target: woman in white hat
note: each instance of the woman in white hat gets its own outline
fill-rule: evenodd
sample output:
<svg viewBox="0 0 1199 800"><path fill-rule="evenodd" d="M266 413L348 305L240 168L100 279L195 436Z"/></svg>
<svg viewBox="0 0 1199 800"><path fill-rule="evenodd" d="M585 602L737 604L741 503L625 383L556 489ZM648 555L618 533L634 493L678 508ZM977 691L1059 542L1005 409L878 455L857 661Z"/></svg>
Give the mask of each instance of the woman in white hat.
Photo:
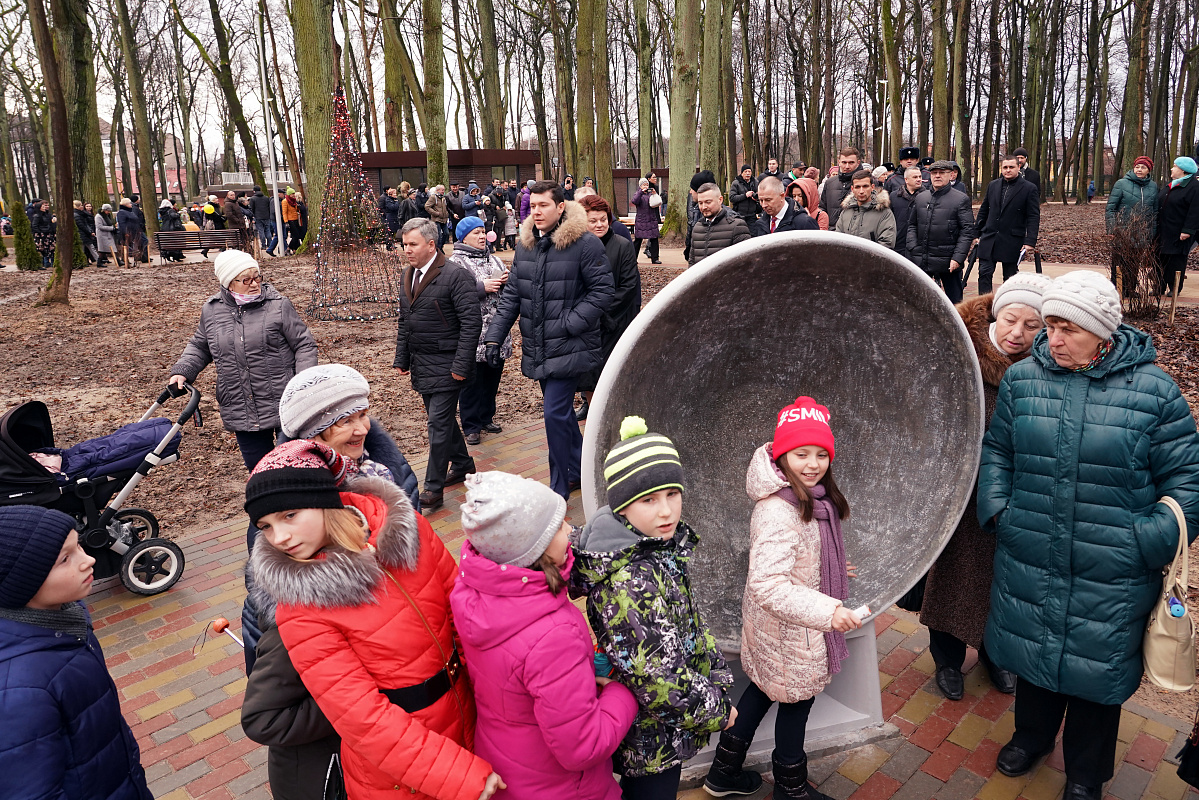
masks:
<svg viewBox="0 0 1199 800"><path fill-rule="evenodd" d="M216 362L217 374L216 397L224 427L235 434L247 469L251 471L260 459L273 448L280 428L279 401L288 382L297 372L317 364L317 349L313 335L290 301L264 281L258 263L251 255L239 250L226 250L217 255L213 268L222 288L204 303L198 327L177 363L172 368L170 382L181 387L185 381L192 383L209 363Z"/></svg>

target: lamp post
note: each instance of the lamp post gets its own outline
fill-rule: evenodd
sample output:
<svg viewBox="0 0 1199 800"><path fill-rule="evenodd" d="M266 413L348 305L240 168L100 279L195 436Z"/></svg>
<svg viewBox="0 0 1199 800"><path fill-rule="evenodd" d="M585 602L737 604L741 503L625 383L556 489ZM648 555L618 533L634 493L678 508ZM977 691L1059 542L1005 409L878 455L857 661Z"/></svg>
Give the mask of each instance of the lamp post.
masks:
<svg viewBox="0 0 1199 800"><path fill-rule="evenodd" d="M271 171L271 200L274 213L277 237L275 251L279 249L285 242L280 202L278 196L278 172L274 147L274 133L272 127L268 105L268 96L264 33L262 27L264 18L260 17L260 35L257 39L260 71L260 83L265 131ZM294 168L299 169L298 163ZM273 253L278 256L278 251Z"/></svg>
<svg viewBox="0 0 1199 800"><path fill-rule="evenodd" d="M888 91L889 81L885 79L878 79L877 84L883 86L882 121L883 158L879 161L889 161L891 155L889 138L890 130L890 125L888 111L889 94Z"/></svg>

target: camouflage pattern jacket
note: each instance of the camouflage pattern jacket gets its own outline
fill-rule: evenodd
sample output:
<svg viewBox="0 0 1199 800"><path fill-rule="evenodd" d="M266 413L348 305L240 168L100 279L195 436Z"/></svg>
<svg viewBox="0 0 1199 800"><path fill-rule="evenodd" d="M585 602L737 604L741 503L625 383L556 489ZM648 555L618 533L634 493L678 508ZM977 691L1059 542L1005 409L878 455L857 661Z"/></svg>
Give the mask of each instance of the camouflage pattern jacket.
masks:
<svg viewBox="0 0 1199 800"><path fill-rule="evenodd" d="M661 773L688 760L708 743L711 733L721 730L731 714L732 675L714 639L693 604L687 566L699 537L684 523L680 523L674 538L666 540L643 536L605 506L574 538L575 566L571 574L571 597L587 597L587 614L598 643L616 670L615 678L631 690L639 702L639 714L614 756L616 772L632 777Z"/></svg>

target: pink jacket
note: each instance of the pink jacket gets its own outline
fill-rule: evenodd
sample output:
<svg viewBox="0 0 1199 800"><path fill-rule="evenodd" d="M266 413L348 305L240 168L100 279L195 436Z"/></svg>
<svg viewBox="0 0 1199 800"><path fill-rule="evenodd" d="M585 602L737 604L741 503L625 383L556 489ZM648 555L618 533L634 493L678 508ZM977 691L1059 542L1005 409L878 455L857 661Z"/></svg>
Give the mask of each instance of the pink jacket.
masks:
<svg viewBox="0 0 1199 800"><path fill-rule="evenodd" d="M585 619L564 591L556 596L548 590L542 571L499 565L480 555L467 541L461 551L460 576L449 599L473 682L478 716L475 738L475 755L487 759L509 788L495 796L523 800L574 798L581 800L620 800L620 790L612 775L612 755L634 721L639 706L629 689L612 682L597 692L593 663L594 648Z"/></svg>
<svg viewBox="0 0 1199 800"><path fill-rule="evenodd" d="M747 472L746 489L755 502L750 524L751 549L746 588L743 597L742 666L748 678L774 701L794 703L817 695L830 681L823 632L831 629L832 615L841 602L820 592L820 535L817 521L803 522L795 506L774 494L788 484L773 465L769 443L755 451Z"/></svg>

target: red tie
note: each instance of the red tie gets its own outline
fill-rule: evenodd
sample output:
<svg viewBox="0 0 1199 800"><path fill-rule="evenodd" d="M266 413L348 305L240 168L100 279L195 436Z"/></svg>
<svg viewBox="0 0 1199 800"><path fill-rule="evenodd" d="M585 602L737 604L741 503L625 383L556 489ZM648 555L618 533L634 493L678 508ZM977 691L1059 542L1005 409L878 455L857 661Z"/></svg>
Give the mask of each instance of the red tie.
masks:
<svg viewBox="0 0 1199 800"><path fill-rule="evenodd" d="M777 223L777 217L772 216L771 220L770 233L774 233Z"/></svg>

